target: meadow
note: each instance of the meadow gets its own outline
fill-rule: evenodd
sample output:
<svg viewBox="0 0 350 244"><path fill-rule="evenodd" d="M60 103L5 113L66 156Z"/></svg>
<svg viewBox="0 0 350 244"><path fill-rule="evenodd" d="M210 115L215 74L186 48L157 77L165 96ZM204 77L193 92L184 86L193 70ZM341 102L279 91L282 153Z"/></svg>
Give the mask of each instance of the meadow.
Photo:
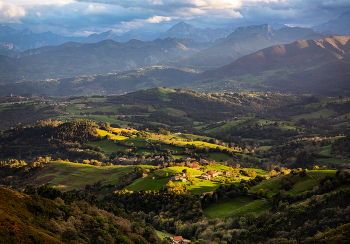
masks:
<svg viewBox="0 0 350 244"><path fill-rule="evenodd" d="M209 219L213 219L217 218L224 219L238 217L242 215L247 213L254 212L259 215L262 212L271 208L273 206L266 200L261 199L259 200L254 200L248 196L240 196L236 198L221 198L215 203L213 203L204 209L205 218L206 217Z"/></svg>
<svg viewBox="0 0 350 244"><path fill-rule="evenodd" d="M46 167L44 167L44 171L32 182L35 185L39 185L47 183L51 186L56 187L62 190L66 191L74 189L82 189L83 186L87 184L93 184L101 180L102 180L102 184L113 184L117 183L120 177L133 170L134 166L112 166L98 167L93 165L73 163L65 161L50 161Z"/></svg>

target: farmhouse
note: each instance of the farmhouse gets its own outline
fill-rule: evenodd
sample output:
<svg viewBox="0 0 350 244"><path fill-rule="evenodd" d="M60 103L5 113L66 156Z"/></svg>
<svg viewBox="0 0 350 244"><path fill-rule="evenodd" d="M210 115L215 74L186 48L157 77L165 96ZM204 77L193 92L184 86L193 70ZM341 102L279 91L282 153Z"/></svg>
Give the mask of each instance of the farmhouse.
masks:
<svg viewBox="0 0 350 244"><path fill-rule="evenodd" d="M209 164L209 162L205 159L200 159L200 163L205 164Z"/></svg>
<svg viewBox="0 0 350 244"><path fill-rule="evenodd" d="M198 169L196 170L200 169L200 165L199 167L198 163L196 164L197 163L193 163L192 166L193 169Z"/></svg>
<svg viewBox="0 0 350 244"><path fill-rule="evenodd" d="M161 156L155 156L155 159L159 161L164 161L164 156L160 157Z"/></svg>
<svg viewBox="0 0 350 244"><path fill-rule="evenodd" d="M223 173L219 171L208 171L207 174L214 178L215 177L217 177Z"/></svg>
<svg viewBox="0 0 350 244"><path fill-rule="evenodd" d="M172 176L171 177L171 181L179 181L186 182L185 176L187 175L185 174L176 174Z"/></svg>
<svg viewBox="0 0 350 244"><path fill-rule="evenodd" d="M172 238L172 242L174 243L178 243L185 244L189 242L187 241L186 241L181 237L183 236L175 236Z"/></svg>
<svg viewBox="0 0 350 244"><path fill-rule="evenodd" d="M199 176L197 177L201 179L210 180L211 178L212 177L208 174L203 174Z"/></svg>

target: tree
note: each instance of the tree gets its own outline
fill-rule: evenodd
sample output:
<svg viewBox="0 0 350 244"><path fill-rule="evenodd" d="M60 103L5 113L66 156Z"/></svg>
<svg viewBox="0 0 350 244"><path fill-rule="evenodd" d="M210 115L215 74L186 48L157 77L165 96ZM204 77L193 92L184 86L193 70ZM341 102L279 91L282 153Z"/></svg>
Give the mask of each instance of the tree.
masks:
<svg viewBox="0 0 350 244"><path fill-rule="evenodd" d="M32 185L27 185L26 189L24 191L25 194L32 195L36 194L36 188Z"/></svg>
<svg viewBox="0 0 350 244"><path fill-rule="evenodd" d="M190 171L189 170L186 174L188 180L191 180L192 178L192 172Z"/></svg>
<svg viewBox="0 0 350 244"><path fill-rule="evenodd" d="M258 194L259 197L265 197L265 191L263 189L259 189L257 194Z"/></svg>

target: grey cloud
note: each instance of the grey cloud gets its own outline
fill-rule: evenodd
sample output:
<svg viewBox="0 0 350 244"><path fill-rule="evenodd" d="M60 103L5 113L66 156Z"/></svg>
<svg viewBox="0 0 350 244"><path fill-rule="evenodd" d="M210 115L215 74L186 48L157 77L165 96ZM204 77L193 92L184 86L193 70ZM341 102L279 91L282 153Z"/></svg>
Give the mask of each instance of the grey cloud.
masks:
<svg viewBox="0 0 350 244"><path fill-rule="evenodd" d="M226 9L221 8L215 4L223 3L223 0L203 0L204 5L197 7L201 1L189 0L76 0L75 2L64 5L36 5L26 8L26 15L19 19L23 24L16 24L17 29L22 29L25 27L38 30L59 30L64 34L79 32L83 33L87 31L92 32L101 32L110 29L121 29L118 31L126 31L134 27L143 30L150 30L165 31L173 25L181 21L184 21L199 28L218 28L225 27L232 24L247 23L257 24L268 23L283 23L292 25L311 26L320 24L336 18L343 12L350 9L350 1L346 0L309 0L305 1L297 0L272 1L242 0L242 4ZM169 21L162 21L159 23L149 23L145 20L153 18L158 15L160 19L172 19Z"/></svg>

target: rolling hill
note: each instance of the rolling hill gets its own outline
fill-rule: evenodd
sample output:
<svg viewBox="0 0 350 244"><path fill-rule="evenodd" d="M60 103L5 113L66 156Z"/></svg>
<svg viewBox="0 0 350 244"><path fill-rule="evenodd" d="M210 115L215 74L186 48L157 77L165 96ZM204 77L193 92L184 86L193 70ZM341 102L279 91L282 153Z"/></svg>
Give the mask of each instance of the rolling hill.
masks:
<svg viewBox="0 0 350 244"><path fill-rule="evenodd" d="M349 91L350 89L348 81L350 73L350 58L349 54L350 48L350 37L342 36L331 36L333 37L317 40L302 40L289 44L272 46L259 51L253 54L245 56L228 65L215 70L205 72L194 80L210 80L231 79L242 80L242 76L250 74L254 77L246 80L251 89L260 90L268 90L290 92L305 92L329 94L339 94L339 92Z"/></svg>
<svg viewBox="0 0 350 244"><path fill-rule="evenodd" d="M179 69L160 66L150 66L152 67L141 68L128 71L124 71L101 75L87 75L67 78L63 78L41 81L31 81L1 85L0 86L0 95L21 94L48 94L57 96L64 95L70 96L75 95L93 95L99 94L103 95L114 94L120 94L126 92L130 92L143 89L147 89L159 86L165 87L178 86L190 81L199 74L196 71L184 69ZM6 61L10 61L9 57L2 56Z"/></svg>

